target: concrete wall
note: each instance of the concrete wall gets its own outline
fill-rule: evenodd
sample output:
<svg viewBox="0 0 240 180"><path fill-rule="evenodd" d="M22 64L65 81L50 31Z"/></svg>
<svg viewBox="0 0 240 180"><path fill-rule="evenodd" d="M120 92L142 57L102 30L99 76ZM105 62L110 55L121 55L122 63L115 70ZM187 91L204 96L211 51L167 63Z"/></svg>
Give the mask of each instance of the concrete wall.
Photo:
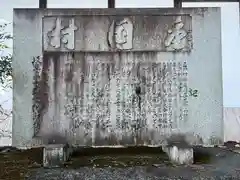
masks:
<svg viewBox="0 0 240 180"><path fill-rule="evenodd" d="M68 138L71 143L81 145L101 146L112 145L162 145L166 137L173 133L184 133L192 144L218 144L223 142L223 116L221 50L221 29L220 8L187 8L182 10L168 9L129 9L105 10L101 9L89 10L34 10L18 9L14 11L14 39L13 66L14 70L13 109L13 146L28 146L41 143L35 140L37 136L50 133L54 131ZM116 36L112 40L109 34L115 35L111 30L111 24L114 20L118 23L126 17L130 19L127 29L128 44L125 48L117 43ZM175 33L174 26L176 21L182 21L184 27L182 33L186 32L188 36L184 37L184 48L178 43L171 47L164 42L171 33ZM49 40L61 34L55 33L57 18L61 16L63 32L67 32L68 37L58 44L59 39ZM72 22L75 26L67 28ZM139 87L141 92L137 93ZM133 28L131 33L131 23ZM73 37L71 33L75 33Z"/></svg>
<svg viewBox="0 0 240 180"><path fill-rule="evenodd" d="M225 142L230 141L234 141L239 142L240 140L240 108L238 107L225 107L224 110L224 140Z"/></svg>

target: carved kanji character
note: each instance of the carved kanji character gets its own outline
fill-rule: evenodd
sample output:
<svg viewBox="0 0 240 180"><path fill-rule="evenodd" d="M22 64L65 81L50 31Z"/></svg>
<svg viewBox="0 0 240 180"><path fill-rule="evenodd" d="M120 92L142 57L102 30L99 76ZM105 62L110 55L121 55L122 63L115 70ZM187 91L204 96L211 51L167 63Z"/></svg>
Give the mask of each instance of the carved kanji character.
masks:
<svg viewBox="0 0 240 180"><path fill-rule="evenodd" d="M62 32L63 36L62 41L65 45L66 48L72 50L74 49L75 45L75 30L77 30L77 27L75 25L74 18L70 19L69 23L69 27L62 30Z"/></svg>
<svg viewBox="0 0 240 180"><path fill-rule="evenodd" d="M64 27L61 24L61 20L62 19L58 18L56 20L54 29L50 32L49 39L50 37L50 42L51 46L56 47L54 48L59 48L61 45L61 31Z"/></svg>
<svg viewBox="0 0 240 180"><path fill-rule="evenodd" d="M132 22L129 18L125 18L118 22L113 21L109 29L108 36L108 40L111 47L114 47L120 50L128 50L133 48L132 39L133 41L133 26Z"/></svg>
<svg viewBox="0 0 240 180"><path fill-rule="evenodd" d="M174 25L173 29L169 29L168 33L169 33L165 41L165 47L170 50L181 50L185 48L187 44L187 38L186 40L187 34L187 33L185 29L183 29L184 24L183 23L181 19L181 15L180 17L179 15L174 23Z"/></svg>

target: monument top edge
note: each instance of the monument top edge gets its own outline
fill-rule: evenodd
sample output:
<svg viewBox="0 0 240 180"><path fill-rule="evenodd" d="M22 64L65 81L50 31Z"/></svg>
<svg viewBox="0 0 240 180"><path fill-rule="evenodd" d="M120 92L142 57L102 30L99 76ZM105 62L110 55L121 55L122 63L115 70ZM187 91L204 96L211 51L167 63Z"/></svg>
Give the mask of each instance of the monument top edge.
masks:
<svg viewBox="0 0 240 180"><path fill-rule="evenodd" d="M183 8L179 9L175 8L113 8L115 9L107 8L49 8L45 9L33 8L14 8L13 10L15 14L38 13L43 13L47 15L76 15L122 15L139 14L154 15L183 14L191 14L197 11L210 11L220 9L220 7L198 7L194 8Z"/></svg>

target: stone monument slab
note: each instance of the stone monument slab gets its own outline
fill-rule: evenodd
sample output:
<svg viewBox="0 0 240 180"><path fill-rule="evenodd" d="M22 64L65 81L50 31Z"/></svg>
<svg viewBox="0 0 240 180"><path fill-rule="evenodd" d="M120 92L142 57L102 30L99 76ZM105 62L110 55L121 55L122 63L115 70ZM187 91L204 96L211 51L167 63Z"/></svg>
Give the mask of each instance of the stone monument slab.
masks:
<svg viewBox="0 0 240 180"><path fill-rule="evenodd" d="M42 144L38 137L55 132L62 136L66 137L71 145L86 146L157 146L166 144L166 138L173 134L183 134L190 145L214 145L223 143L223 116L221 40L221 29L220 8L198 8L164 9L50 9L43 10L37 9L14 9L14 18L13 87L13 145L18 147L25 146L38 146Z"/></svg>

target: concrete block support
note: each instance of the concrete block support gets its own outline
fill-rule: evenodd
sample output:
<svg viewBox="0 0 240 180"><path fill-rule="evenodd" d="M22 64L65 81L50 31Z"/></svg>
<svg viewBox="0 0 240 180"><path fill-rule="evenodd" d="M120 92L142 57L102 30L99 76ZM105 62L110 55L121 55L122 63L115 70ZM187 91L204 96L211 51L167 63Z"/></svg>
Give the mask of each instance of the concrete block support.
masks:
<svg viewBox="0 0 240 180"><path fill-rule="evenodd" d="M46 167L58 167L62 165L62 164L70 159L70 156L72 152L72 148L68 145L64 144L52 144L44 147L43 156L43 166Z"/></svg>
<svg viewBox="0 0 240 180"><path fill-rule="evenodd" d="M167 145L165 146L163 146L163 151L168 155L169 159L172 163L179 164L193 164L193 149L186 139L186 136L182 134L174 134L170 136L170 137L166 139L167 143Z"/></svg>
<svg viewBox="0 0 240 180"><path fill-rule="evenodd" d="M164 147L163 150L168 156L170 161L175 164L181 164L179 165L187 164L185 165L193 164L193 148L190 147L186 148L182 148L175 146L167 146L169 147Z"/></svg>

